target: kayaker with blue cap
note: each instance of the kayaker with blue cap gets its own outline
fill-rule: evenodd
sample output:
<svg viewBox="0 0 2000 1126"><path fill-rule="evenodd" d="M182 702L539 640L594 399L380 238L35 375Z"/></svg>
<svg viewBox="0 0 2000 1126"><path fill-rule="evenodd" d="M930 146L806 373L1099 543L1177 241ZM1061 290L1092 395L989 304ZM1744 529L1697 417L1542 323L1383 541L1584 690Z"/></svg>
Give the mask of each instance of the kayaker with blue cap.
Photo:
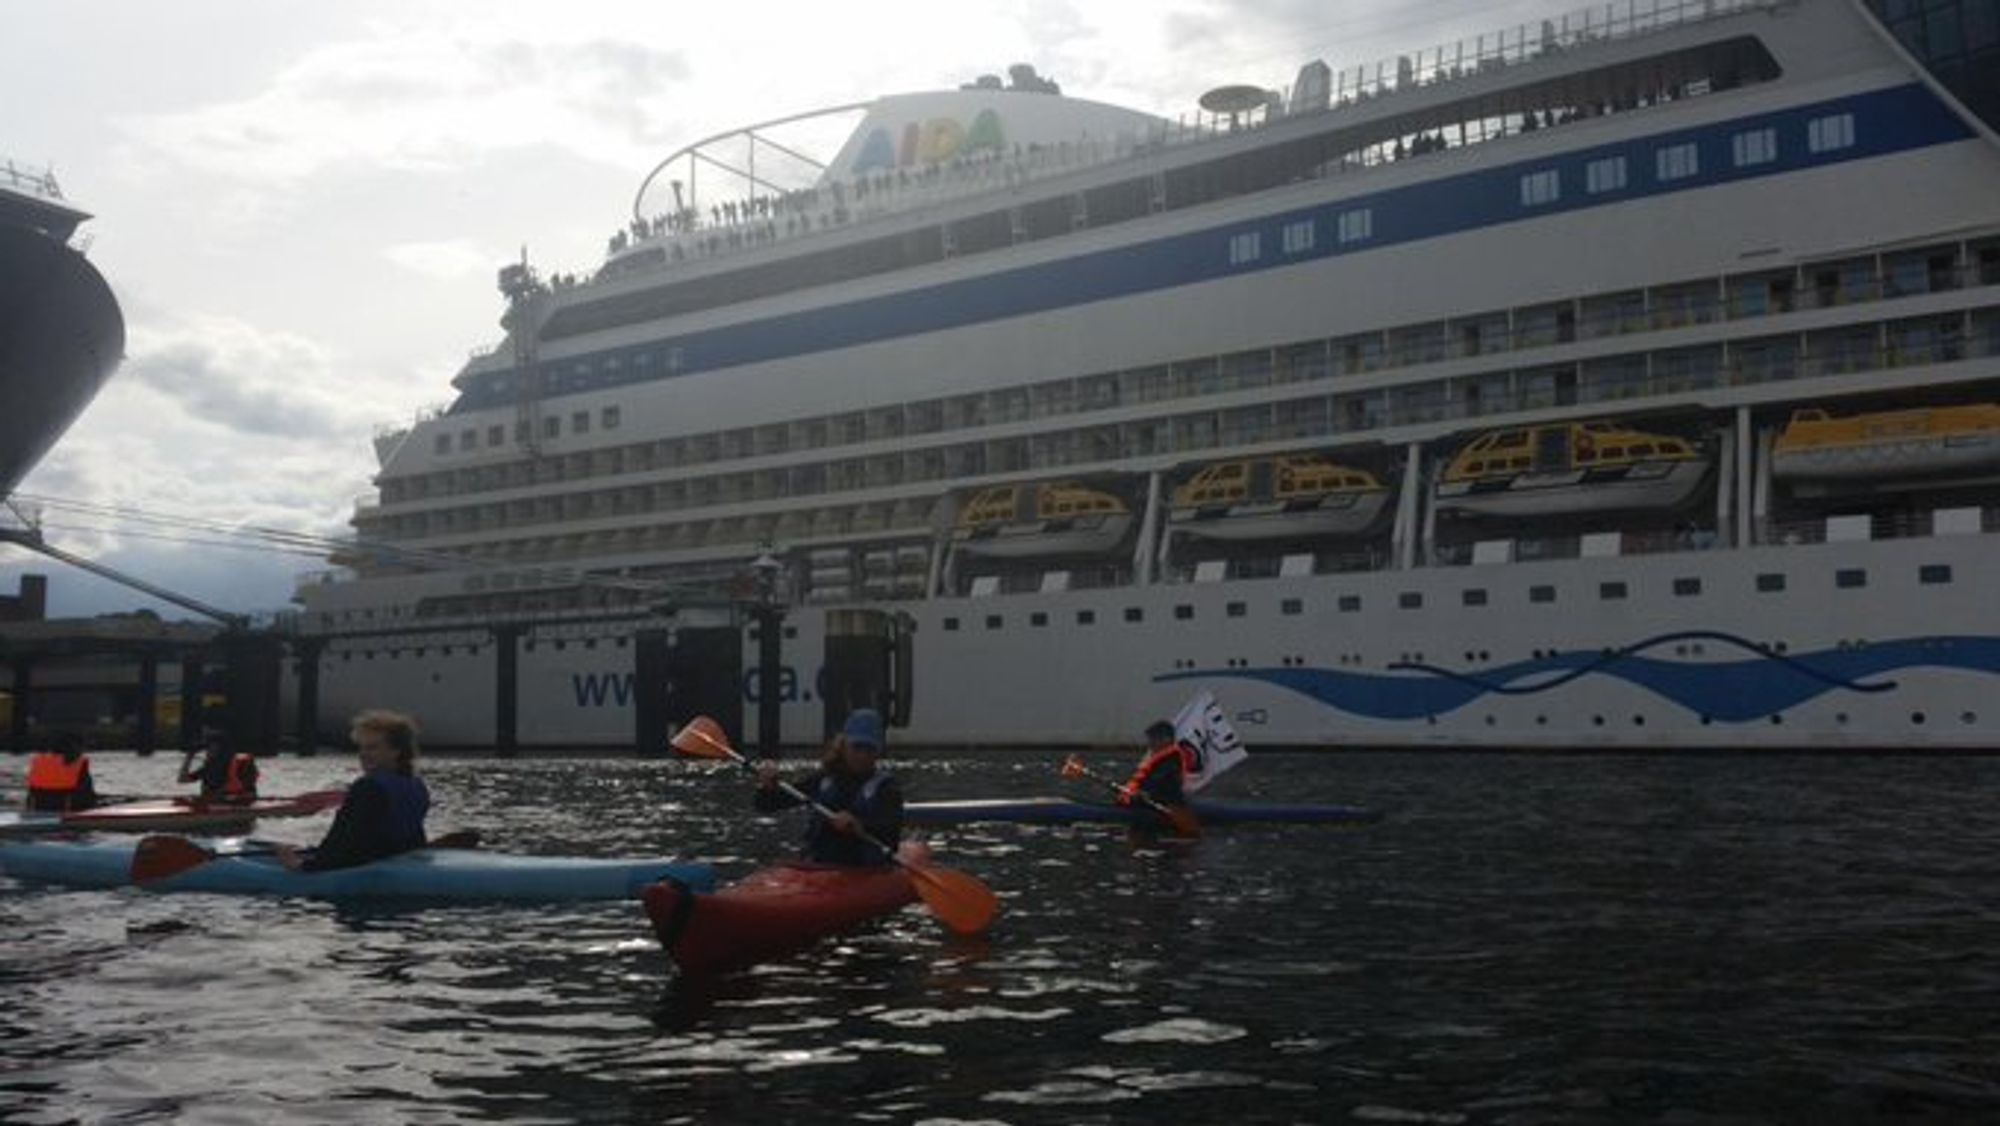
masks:
<svg viewBox="0 0 2000 1126"><path fill-rule="evenodd" d="M409 716L389 711L369 710L354 717L349 734L357 749L364 774L350 785L329 830L319 845L307 851L281 845L274 851L280 862L292 870L319 871L353 867L426 846L425 821L430 802L427 788L415 772L417 726Z"/></svg>
<svg viewBox="0 0 2000 1126"><path fill-rule="evenodd" d="M1123 788L1118 804L1129 805L1134 802L1136 793L1143 793L1162 805L1179 806L1186 804L1184 777L1191 763L1192 753L1180 739L1173 724L1161 718L1145 729L1148 750Z"/></svg>
<svg viewBox="0 0 2000 1126"><path fill-rule="evenodd" d="M891 857L854 833L859 827L893 851L900 845L904 800L898 779L877 764L885 743L882 718L876 710L865 708L850 712L840 732L828 744L818 771L796 782L797 788L833 812L829 819L812 813L805 833L804 856L819 863L858 866L887 865ZM758 767L759 786L753 799L759 812L776 812L800 803L779 787L777 765L766 762Z"/></svg>

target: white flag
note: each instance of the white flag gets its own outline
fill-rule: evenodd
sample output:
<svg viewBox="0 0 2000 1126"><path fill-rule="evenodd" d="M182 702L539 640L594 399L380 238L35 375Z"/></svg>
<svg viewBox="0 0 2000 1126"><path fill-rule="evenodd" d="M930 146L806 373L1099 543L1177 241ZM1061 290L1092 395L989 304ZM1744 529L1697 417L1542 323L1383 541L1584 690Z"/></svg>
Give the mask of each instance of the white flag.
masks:
<svg viewBox="0 0 2000 1126"><path fill-rule="evenodd" d="M1211 693L1203 691L1190 700L1174 718L1176 736L1194 751L1193 762L1184 775L1184 790L1191 794L1203 788L1214 778L1247 758L1247 750Z"/></svg>

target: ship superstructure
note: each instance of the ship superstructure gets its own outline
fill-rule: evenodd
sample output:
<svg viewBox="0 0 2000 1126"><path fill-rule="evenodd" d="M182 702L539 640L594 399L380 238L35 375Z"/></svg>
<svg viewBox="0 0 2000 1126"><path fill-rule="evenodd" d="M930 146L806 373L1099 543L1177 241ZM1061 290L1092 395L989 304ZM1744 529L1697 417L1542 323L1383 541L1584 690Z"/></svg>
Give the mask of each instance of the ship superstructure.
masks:
<svg viewBox="0 0 2000 1126"><path fill-rule="evenodd" d="M2000 622L1976 580L1995 561L2000 492L1977 459L1940 458L1880 479L1811 471L1842 460L1838 428L1782 437L1793 419L1927 411L1937 447L2000 392L2000 149L1968 83L1942 80L1863 8L1843 0L1721 1L1595 10L1351 70L1308 64L1287 93L1219 99L1227 115L1191 126L999 82L848 107L862 122L812 181L780 183L754 128L735 166L694 145L679 176L656 176L593 278L507 273L509 339L462 371L452 407L382 440L381 498L355 514L361 541L394 547L302 587L301 629L316 640L324 707L406 702L441 743L493 740L497 671L511 667L525 744L628 744L633 629L665 591L726 578L766 558L793 610L784 632L786 741L816 740L820 608L895 607L917 622L923 687L908 738L948 745L1120 742L1199 687L1215 691L1254 741L1294 745L1995 746L2000 710L1980 706L2000 672Z"/></svg>

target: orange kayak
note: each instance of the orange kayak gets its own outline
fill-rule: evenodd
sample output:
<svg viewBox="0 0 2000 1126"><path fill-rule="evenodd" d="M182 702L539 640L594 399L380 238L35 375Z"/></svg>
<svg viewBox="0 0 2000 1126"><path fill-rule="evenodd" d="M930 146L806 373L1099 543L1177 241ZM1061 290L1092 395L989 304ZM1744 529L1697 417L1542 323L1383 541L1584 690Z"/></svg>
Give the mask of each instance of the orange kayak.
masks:
<svg viewBox="0 0 2000 1126"><path fill-rule="evenodd" d="M914 903L919 898L908 871L898 865L859 867L790 862L759 869L735 884L703 895L672 879L648 886L640 895L659 939L685 975L696 976L721 973L804 950L825 936L845 931ZM899 854L908 862L921 862L929 852L920 844L906 843Z"/></svg>

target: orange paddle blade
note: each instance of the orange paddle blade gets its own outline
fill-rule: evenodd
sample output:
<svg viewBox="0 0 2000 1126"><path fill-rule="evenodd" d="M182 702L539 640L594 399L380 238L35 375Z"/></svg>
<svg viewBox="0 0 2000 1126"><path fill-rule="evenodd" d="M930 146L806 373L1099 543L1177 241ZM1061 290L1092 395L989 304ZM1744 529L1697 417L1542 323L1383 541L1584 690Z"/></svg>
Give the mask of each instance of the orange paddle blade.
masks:
<svg viewBox="0 0 2000 1126"><path fill-rule="evenodd" d="M1062 777L1069 778L1079 778L1088 776L1087 769L1078 758L1073 755L1066 758L1061 765L1060 772Z"/></svg>
<svg viewBox="0 0 2000 1126"><path fill-rule="evenodd" d="M135 849L130 870L131 882L142 885L169 878L208 862L214 858L214 853L182 837L167 835L151 835L141 839Z"/></svg>
<svg viewBox="0 0 2000 1126"><path fill-rule="evenodd" d="M1187 806L1171 806L1160 803L1153 803L1154 807L1164 816L1177 834L1189 837L1199 837L1202 832L1202 826L1197 816Z"/></svg>
<svg viewBox="0 0 2000 1126"><path fill-rule="evenodd" d="M672 740L672 748L680 753L696 757L723 759L735 759L740 757L731 745L720 724L710 717L704 715L696 717L678 731Z"/></svg>
<svg viewBox="0 0 2000 1126"><path fill-rule="evenodd" d="M905 862L905 866L912 876L915 889L925 904L946 928L959 935L975 935L984 931L998 912L998 898L985 884L968 874L954 869Z"/></svg>

